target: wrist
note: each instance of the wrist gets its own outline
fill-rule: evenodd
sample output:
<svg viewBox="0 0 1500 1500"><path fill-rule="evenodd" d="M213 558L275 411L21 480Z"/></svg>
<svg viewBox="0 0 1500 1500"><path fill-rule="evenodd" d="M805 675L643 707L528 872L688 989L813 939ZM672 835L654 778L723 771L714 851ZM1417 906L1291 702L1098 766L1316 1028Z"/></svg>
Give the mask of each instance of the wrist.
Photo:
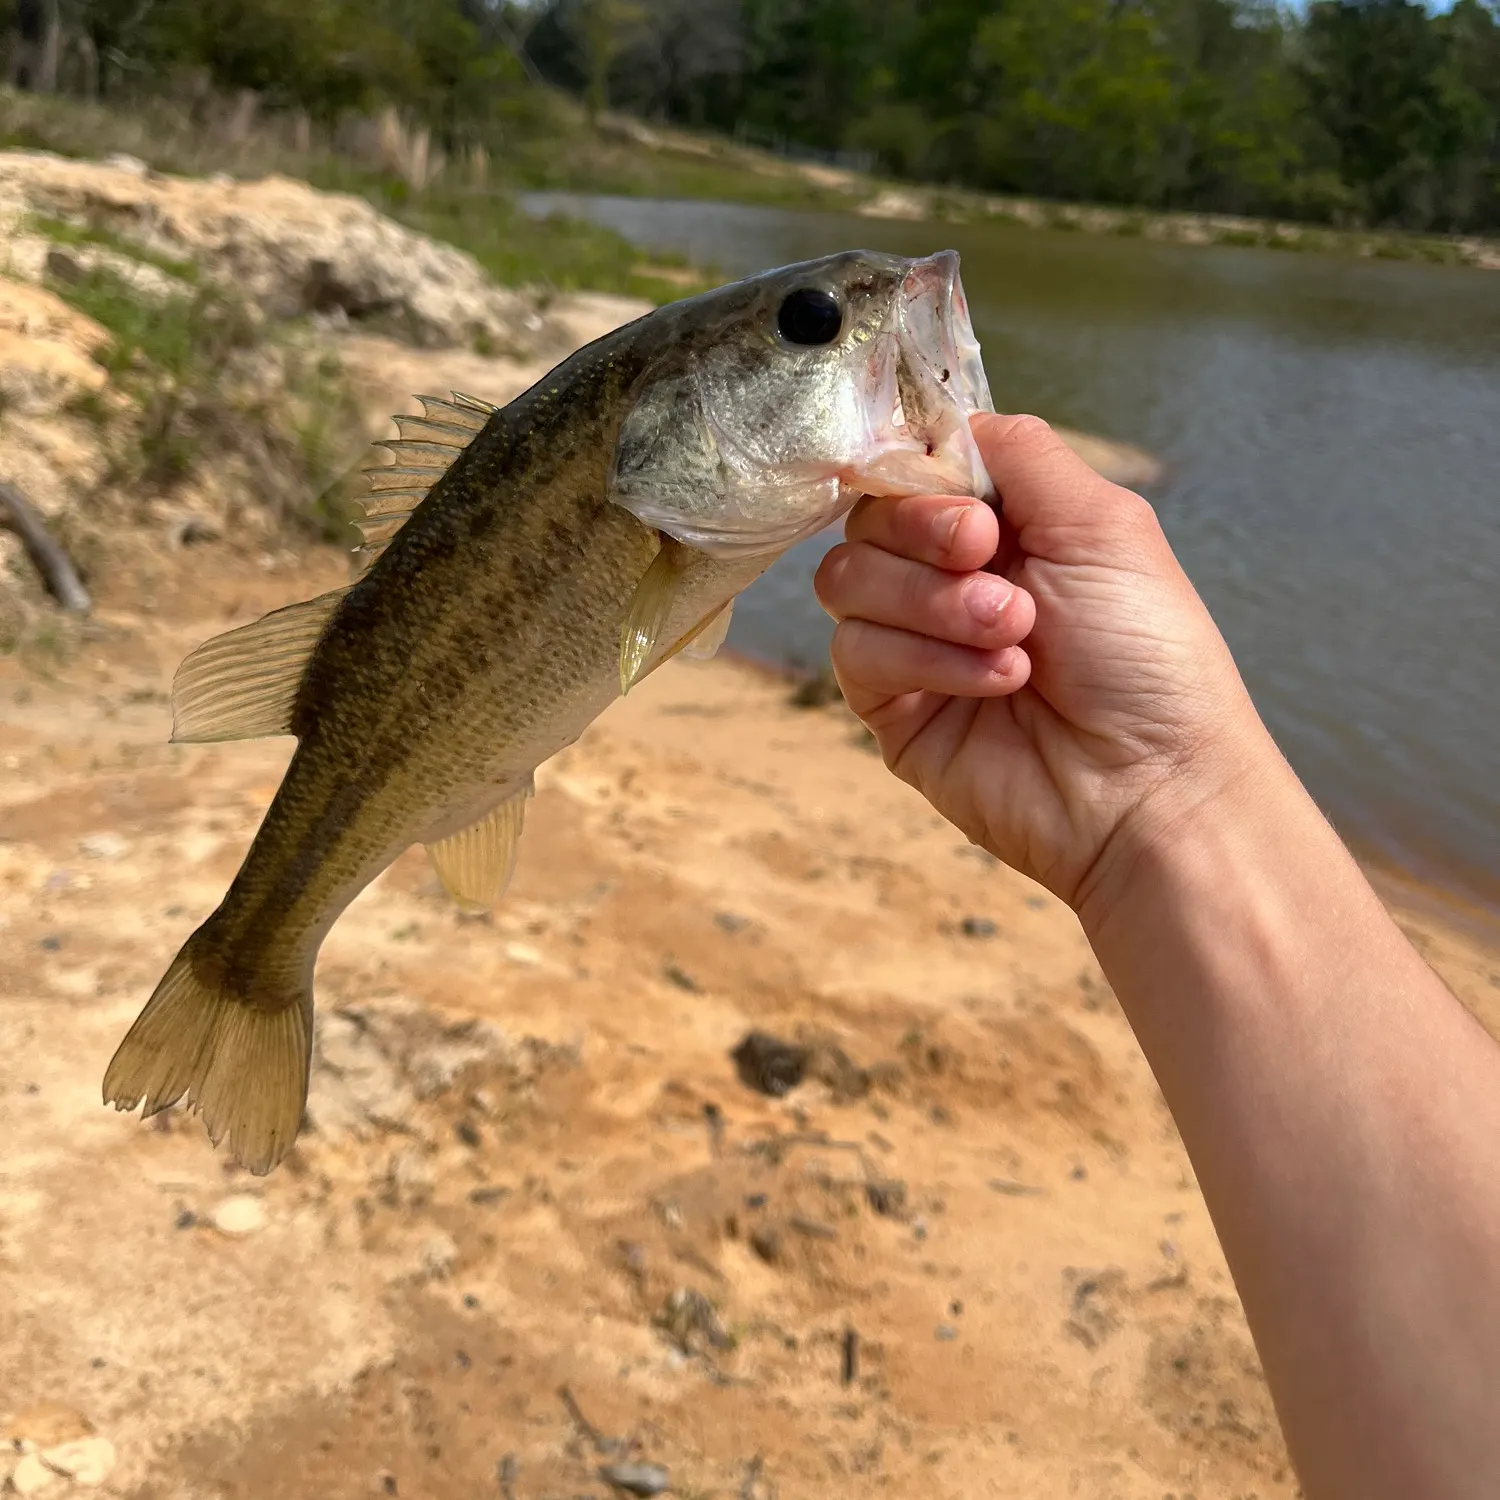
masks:
<svg viewBox="0 0 1500 1500"><path fill-rule="evenodd" d="M1079 886L1072 904L1090 942L1096 946L1115 928L1174 893L1185 895L1202 872L1255 863L1260 848L1270 851L1288 835L1288 825L1311 817L1332 838L1332 834L1270 737L1257 722L1254 733L1232 753L1208 757L1157 783L1117 824Z"/></svg>

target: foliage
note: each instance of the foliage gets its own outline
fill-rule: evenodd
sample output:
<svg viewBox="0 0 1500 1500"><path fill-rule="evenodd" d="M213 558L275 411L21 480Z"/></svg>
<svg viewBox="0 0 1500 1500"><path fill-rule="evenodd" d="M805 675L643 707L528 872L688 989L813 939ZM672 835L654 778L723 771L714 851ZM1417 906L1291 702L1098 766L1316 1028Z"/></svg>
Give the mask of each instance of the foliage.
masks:
<svg viewBox="0 0 1500 1500"><path fill-rule="evenodd" d="M1495 0L1460 0L1445 14L1409 0L1313 0L1303 14L1260 0L634 0L635 19L621 21L609 86L612 103L648 117L776 139L829 154L870 151L881 169L897 176L1071 200L1300 217L1343 224L1454 231L1500 227L1500 11ZM543 0L529 48L547 75L568 88L585 85L580 15L587 0Z"/></svg>
<svg viewBox="0 0 1500 1500"><path fill-rule="evenodd" d="M1317 0L1295 7L1266 0L48 0L43 6L0 0L0 18L10 9L12 76L42 89L19 19L55 13L61 28L56 84L71 93L129 102L166 95L202 116L212 100L242 91L248 113L293 112L329 136L392 108L451 160L482 145L497 182L585 183L604 175L587 157L602 143L576 110L570 119L542 79L585 100L587 121L605 123L604 108L773 144L789 153L867 162L898 177L1078 201L1296 217L1336 224L1454 232L1500 228L1500 0L1459 0L1446 10L1407 0ZM405 172L417 192L427 185L424 172Z"/></svg>

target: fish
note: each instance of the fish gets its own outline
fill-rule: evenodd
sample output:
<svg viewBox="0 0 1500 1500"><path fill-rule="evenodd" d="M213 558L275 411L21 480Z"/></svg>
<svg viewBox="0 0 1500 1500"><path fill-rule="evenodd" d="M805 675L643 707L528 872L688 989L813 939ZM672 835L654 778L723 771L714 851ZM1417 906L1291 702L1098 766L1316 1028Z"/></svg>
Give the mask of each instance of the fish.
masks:
<svg viewBox="0 0 1500 1500"><path fill-rule="evenodd" d="M574 741L616 700L673 656L711 656L726 635L735 599L790 547L840 520L861 496L939 493L994 498L968 419L994 407L953 250L915 259L859 249L769 270L658 308L579 349L505 406L463 393L415 397L421 414L395 416L388 460L371 467L350 583L205 641L178 667L172 690L172 742L209 743L291 735L297 740L283 778L222 902L189 936L114 1053L103 1078L103 1103L148 1117L181 1101L245 1169L264 1176L288 1154L302 1126L312 1066L315 962L323 940L347 905L407 848L422 843L447 893L468 910L492 909L510 884L536 769Z"/></svg>

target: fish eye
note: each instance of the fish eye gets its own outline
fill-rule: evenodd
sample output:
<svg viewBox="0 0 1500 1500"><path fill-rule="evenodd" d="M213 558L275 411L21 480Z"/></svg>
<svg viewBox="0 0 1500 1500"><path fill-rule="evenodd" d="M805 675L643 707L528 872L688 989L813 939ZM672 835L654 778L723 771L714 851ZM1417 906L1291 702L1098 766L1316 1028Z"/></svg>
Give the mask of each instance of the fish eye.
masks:
<svg viewBox="0 0 1500 1500"><path fill-rule="evenodd" d="M818 346L830 344L839 336L843 321L843 311L838 300L828 292L817 288L803 287L792 291L783 301L777 315L778 331L789 343L802 346Z"/></svg>

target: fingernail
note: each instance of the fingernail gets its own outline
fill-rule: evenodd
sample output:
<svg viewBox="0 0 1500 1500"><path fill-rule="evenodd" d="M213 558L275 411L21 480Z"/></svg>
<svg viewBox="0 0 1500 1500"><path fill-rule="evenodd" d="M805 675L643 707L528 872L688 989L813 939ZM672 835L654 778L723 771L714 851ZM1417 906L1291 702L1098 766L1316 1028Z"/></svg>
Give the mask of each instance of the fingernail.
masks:
<svg viewBox="0 0 1500 1500"><path fill-rule="evenodd" d="M939 547L945 551L951 552L956 546L958 531L968 512L968 505L958 505L946 509L939 513L934 523L933 530L935 539Z"/></svg>
<svg viewBox="0 0 1500 1500"><path fill-rule="evenodd" d="M965 605L972 618L981 625L990 626L997 623L1013 591L1012 585L1001 579L988 574L969 579L962 592Z"/></svg>

